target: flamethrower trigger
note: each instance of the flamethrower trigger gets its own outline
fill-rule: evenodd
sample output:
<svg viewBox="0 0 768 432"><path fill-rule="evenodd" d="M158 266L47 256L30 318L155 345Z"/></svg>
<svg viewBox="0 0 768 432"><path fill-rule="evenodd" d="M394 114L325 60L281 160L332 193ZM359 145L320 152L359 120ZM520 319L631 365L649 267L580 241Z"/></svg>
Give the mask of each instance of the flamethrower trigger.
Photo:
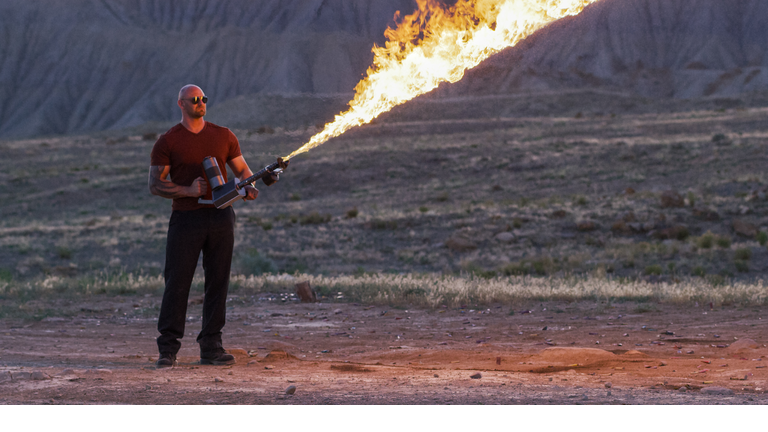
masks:
<svg viewBox="0 0 768 432"><path fill-rule="evenodd" d="M203 166L206 178L212 190L212 200L198 199L199 204L212 204L219 209L226 208L236 201L245 197L244 187L261 179L265 185L270 186L279 180L279 175L287 168L289 161L278 158L276 162L265 167L250 177L242 181L235 179L225 184L217 161L215 157L209 156L204 159Z"/></svg>

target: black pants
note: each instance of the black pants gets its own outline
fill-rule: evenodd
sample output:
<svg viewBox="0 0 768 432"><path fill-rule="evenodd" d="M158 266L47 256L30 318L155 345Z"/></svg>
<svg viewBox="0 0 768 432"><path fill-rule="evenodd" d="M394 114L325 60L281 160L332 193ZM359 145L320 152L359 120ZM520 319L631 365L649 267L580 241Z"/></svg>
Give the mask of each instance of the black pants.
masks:
<svg viewBox="0 0 768 432"><path fill-rule="evenodd" d="M203 252L203 266L205 277L202 329L197 338L202 354L215 352L222 348L222 330L225 324L226 304L234 241L235 214L233 208L220 209L209 208L189 211L174 211L170 219L167 239L165 273L165 289L158 324L159 335L157 342L160 354L176 354L181 346L180 340L184 335L188 296L200 253Z"/></svg>

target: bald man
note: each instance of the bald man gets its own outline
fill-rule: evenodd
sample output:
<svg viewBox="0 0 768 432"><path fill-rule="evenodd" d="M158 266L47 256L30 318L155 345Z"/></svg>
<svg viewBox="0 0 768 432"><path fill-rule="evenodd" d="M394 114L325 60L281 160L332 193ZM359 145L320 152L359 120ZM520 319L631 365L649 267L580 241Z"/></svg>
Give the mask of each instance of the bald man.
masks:
<svg viewBox="0 0 768 432"><path fill-rule="evenodd" d="M200 349L200 364L227 365L235 363L234 357L225 351L222 344L222 330L225 324L226 302L234 241L235 214L232 207L217 209L211 204L200 204L199 198L211 199L211 192L205 179L202 164L204 157L215 156L226 182L227 173L225 162L237 178L243 179L253 175L241 153L238 140L228 128L218 126L205 120L207 98L201 89L194 85L187 85L180 90L177 103L181 111L181 122L159 137L152 150L149 174L149 190L154 195L173 200L167 239L165 271L165 289L158 321L159 336L157 342L160 355L156 363L157 368L171 367L177 364L176 356L181 346L180 340L184 335L188 296L200 253L202 251L205 280L205 292L203 306L202 328L197 338ZM255 200L260 192L254 186L246 186L245 200Z"/></svg>

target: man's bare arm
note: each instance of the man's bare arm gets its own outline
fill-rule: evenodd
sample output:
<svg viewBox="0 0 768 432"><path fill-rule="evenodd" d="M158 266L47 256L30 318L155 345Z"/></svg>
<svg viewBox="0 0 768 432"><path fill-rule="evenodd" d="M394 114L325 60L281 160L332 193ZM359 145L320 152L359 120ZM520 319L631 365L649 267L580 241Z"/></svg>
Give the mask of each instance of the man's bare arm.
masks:
<svg viewBox="0 0 768 432"><path fill-rule="evenodd" d="M231 168L234 175L241 180L251 177L253 173L250 169L242 156L238 156L228 162L229 167ZM246 195L245 200L252 200L256 199L259 193L258 189L257 189L251 185L245 187Z"/></svg>
<svg viewBox="0 0 768 432"><path fill-rule="evenodd" d="M239 157L233 159L228 162L228 164L232 170L233 174L239 179L243 180L253 175L253 173L250 169L242 156L237 156Z"/></svg>
<svg viewBox="0 0 768 432"><path fill-rule="evenodd" d="M207 192L208 186L206 181L201 177L196 178L190 186L181 186L174 183L167 178L170 172L170 166L150 166L149 173L149 179L148 183L151 194L170 199L188 197L198 197L203 195Z"/></svg>

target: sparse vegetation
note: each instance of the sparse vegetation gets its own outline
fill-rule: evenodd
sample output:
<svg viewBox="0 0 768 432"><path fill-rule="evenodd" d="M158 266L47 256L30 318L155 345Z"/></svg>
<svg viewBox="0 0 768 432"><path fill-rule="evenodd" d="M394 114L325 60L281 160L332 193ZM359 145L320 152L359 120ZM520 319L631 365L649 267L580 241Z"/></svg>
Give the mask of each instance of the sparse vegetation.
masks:
<svg viewBox="0 0 768 432"><path fill-rule="evenodd" d="M716 243L718 247L725 249L730 248L731 244L731 240L729 237L725 236L718 236L716 240Z"/></svg>
<svg viewBox="0 0 768 432"><path fill-rule="evenodd" d="M706 249L711 249L713 246L715 241L715 237L712 233L708 231L708 232L701 236L697 239L696 243L699 248Z"/></svg>
<svg viewBox="0 0 768 432"><path fill-rule="evenodd" d="M257 202L235 203L238 220L234 273L255 271L324 274L341 277L359 266L373 273L464 275L492 281L503 277L625 279L646 279L659 283L691 276L701 284L715 276L728 283L764 277L762 266L768 251L732 237L736 218L762 226L764 175L739 168L742 161L752 162L759 142L747 130L715 166L698 156L717 150L712 135L736 136L728 130L730 118L702 110L695 122L666 125L652 143L641 143L623 134L638 118L632 115L617 116L611 137L602 136L597 118L587 114L579 123L578 134L591 133L590 143L571 136L572 123L531 120L512 129L480 121L482 132L445 132L426 122L405 135L363 129L338 138L339 144L324 146L321 158L302 156L273 187L263 188ZM154 141L143 138L149 128L106 136L48 137L44 140L6 141L1 144L8 155L0 164L10 186L3 197L0 242L1 279L24 284L48 277L79 279L104 271L161 275L171 202L147 195L145 163ZM247 160L253 167L267 161L260 154L288 154L304 140L297 131L276 130L275 136L246 134L259 124L236 131ZM660 207L658 183L678 185L677 195L685 198L685 207ZM737 125L758 124L759 115L745 111ZM642 122L666 121L668 116L647 114ZM763 246L768 245L768 232L758 232L755 238ZM679 143L679 135L695 136L696 144ZM83 163L91 154L100 154L99 164ZM252 246L262 252L259 258L244 255ZM750 190L749 200L736 197ZM717 121L701 123L708 115ZM40 159L41 150L52 159Z"/></svg>
<svg viewBox="0 0 768 432"><path fill-rule="evenodd" d="M267 257L262 255L256 248L249 248L245 253L239 256L235 261L235 272L244 275L257 275L277 273L277 268L274 262Z"/></svg>
<svg viewBox="0 0 768 432"><path fill-rule="evenodd" d="M735 259L735 260L746 261L750 260L752 256L752 250L749 248L740 248L735 251L734 255Z"/></svg>
<svg viewBox="0 0 768 432"><path fill-rule="evenodd" d="M316 225L326 223L332 219L332 215L328 214L321 215L318 211L313 211L307 215L300 217L300 225Z"/></svg>
<svg viewBox="0 0 768 432"><path fill-rule="evenodd" d="M398 225L396 221L383 220L375 219L370 222L371 229L372 228L375 230L396 230Z"/></svg>
<svg viewBox="0 0 768 432"><path fill-rule="evenodd" d="M727 282L723 277L683 280L678 283L660 284L604 278L569 278L521 276L493 276L470 273L459 277L435 274L381 274L358 271L354 275L333 277L295 273L295 277L279 276L265 272L273 267L258 252L248 251L244 256L256 258L254 271L263 271L261 275L243 274L232 276L230 290L232 294L247 295L268 292L281 292L285 286L299 280L307 280L328 301L360 302L396 306L416 305L430 308L453 307L464 305L516 304L521 301L545 299L571 301L587 300L636 301L642 302L634 312L639 313L653 312L657 308L647 300L661 303L682 304L696 302L735 303L740 302L756 305L768 305L768 291L762 282ZM43 317L47 306L32 301L99 295L161 295L164 284L162 276L140 276L129 274L102 274L95 277L65 278L52 276L30 282L0 282L0 300L13 300L21 305L30 304L25 313ZM203 292L203 278L195 278L192 291ZM718 289L728 283L728 289Z"/></svg>
<svg viewBox="0 0 768 432"><path fill-rule="evenodd" d="M63 259L68 260L72 258L72 251L68 248L64 246L61 246L57 248L56 253L59 258Z"/></svg>
<svg viewBox="0 0 768 432"><path fill-rule="evenodd" d="M661 275L663 271L662 267L660 265L654 264L655 265L650 265L644 268L644 274L649 275Z"/></svg>
<svg viewBox="0 0 768 432"><path fill-rule="evenodd" d="M749 266L747 262L746 261L738 259L734 261L735 266L737 271L743 273L749 272Z"/></svg>

